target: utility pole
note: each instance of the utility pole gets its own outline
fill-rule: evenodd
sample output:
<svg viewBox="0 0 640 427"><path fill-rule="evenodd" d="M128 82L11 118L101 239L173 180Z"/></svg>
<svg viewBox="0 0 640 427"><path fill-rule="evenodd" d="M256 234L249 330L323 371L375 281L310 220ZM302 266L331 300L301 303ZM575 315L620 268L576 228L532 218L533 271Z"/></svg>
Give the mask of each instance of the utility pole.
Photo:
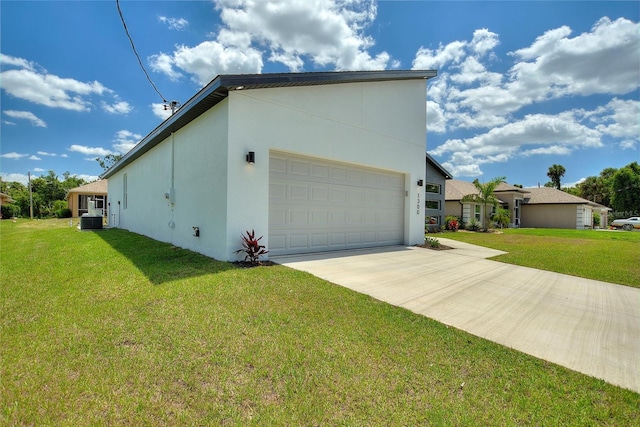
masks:
<svg viewBox="0 0 640 427"><path fill-rule="evenodd" d="M32 195L31 176L30 171L28 171L28 179L29 187L30 207L30 219L33 220L33 204Z"/></svg>

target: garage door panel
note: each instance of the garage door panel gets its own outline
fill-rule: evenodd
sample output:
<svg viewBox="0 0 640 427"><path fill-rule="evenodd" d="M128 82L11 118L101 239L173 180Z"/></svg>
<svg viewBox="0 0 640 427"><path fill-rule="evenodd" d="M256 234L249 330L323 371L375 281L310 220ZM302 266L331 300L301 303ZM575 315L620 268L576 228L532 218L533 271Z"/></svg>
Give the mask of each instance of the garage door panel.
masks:
<svg viewBox="0 0 640 427"><path fill-rule="evenodd" d="M297 156L271 153L270 160L269 250L272 255L333 250L382 245L401 244L403 240L404 196L404 175L356 166Z"/></svg>

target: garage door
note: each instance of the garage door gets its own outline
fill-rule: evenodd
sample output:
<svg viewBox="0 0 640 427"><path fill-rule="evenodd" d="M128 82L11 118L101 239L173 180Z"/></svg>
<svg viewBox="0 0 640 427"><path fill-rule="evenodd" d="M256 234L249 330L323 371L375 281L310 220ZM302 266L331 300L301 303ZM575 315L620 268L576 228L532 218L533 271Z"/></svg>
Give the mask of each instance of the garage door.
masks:
<svg viewBox="0 0 640 427"><path fill-rule="evenodd" d="M269 249L271 255L303 253L399 244L403 244L404 192L404 175L396 173L287 154L270 153L269 192Z"/></svg>

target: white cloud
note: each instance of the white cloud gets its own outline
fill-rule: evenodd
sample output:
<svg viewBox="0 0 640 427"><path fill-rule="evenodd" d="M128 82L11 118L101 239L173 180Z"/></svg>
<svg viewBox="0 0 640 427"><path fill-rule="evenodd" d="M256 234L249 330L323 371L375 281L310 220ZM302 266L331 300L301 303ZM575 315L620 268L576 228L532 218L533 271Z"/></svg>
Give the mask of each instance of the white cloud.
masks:
<svg viewBox="0 0 640 427"><path fill-rule="evenodd" d="M54 75L42 74L26 69L19 70L8 70L0 73L0 77L3 83L2 87L9 95L38 104L56 108L60 108L77 111L90 111L92 102L84 96L95 94L101 95L108 90L97 81L86 83L68 78L61 78Z"/></svg>
<svg viewBox="0 0 640 427"><path fill-rule="evenodd" d="M112 147L119 153L124 154L131 150L142 138L142 135L131 132L127 130L119 130L116 134L115 142Z"/></svg>
<svg viewBox="0 0 640 427"><path fill-rule="evenodd" d="M565 146L555 145L551 145L553 146L542 147L534 149L526 150L522 152L522 156L528 157L534 155L568 155L573 151L569 147Z"/></svg>
<svg viewBox="0 0 640 427"><path fill-rule="evenodd" d="M93 160L97 157L103 157L109 154L117 154L105 149L100 147L91 147L80 145L73 144L67 149L73 152L77 152L86 155L95 156L91 159Z"/></svg>
<svg viewBox="0 0 640 427"><path fill-rule="evenodd" d="M595 128L603 133L614 137L635 139L636 141L640 140L640 101L632 100L622 100L615 97L606 105L593 112L594 116L590 117L592 121L599 123Z"/></svg>
<svg viewBox="0 0 640 427"><path fill-rule="evenodd" d="M165 104L161 103L152 103L151 107L153 114L160 118L160 119L165 120L170 117L172 113L171 110L166 108Z"/></svg>
<svg viewBox="0 0 640 427"><path fill-rule="evenodd" d="M494 49L500 43L499 40L498 34L492 32L485 28L474 31L473 38L470 45L472 50L476 53L481 56Z"/></svg>
<svg viewBox="0 0 640 427"><path fill-rule="evenodd" d="M5 125L16 126L17 124L17 123L5 120L2 120L2 121Z"/></svg>
<svg viewBox="0 0 640 427"><path fill-rule="evenodd" d="M29 160L34 160L39 161L43 159L39 157L38 157L35 155L31 155L29 158Z"/></svg>
<svg viewBox="0 0 640 427"><path fill-rule="evenodd" d="M435 50L421 47L418 51L412 65L412 69L439 69L450 63L456 64L461 62L465 55L465 49L467 45L467 42L459 41L455 41L443 46L442 44Z"/></svg>
<svg viewBox="0 0 640 427"><path fill-rule="evenodd" d="M189 22L183 18L174 18L161 16L158 18L161 23L167 24L168 28L174 30L181 31L185 29L189 26Z"/></svg>
<svg viewBox="0 0 640 427"><path fill-rule="evenodd" d="M68 156L65 152L65 154L61 154L60 157L64 158L68 158Z"/></svg>
<svg viewBox="0 0 640 427"><path fill-rule="evenodd" d="M9 152L11 153L7 153L0 155L1 158L4 158L17 160L29 156L28 154L22 154L15 152Z"/></svg>
<svg viewBox="0 0 640 427"><path fill-rule="evenodd" d="M597 22L589 32L570 38L571 29L566 26L546 32L529 47L511 53L518 61L511 70L511 89L518 93L534 100L541 100L569 95L614 94L624 94L640 87L640 28L639 24L623 18L612 21L606 16Z"/></svg>
<svg viewBox="0 0 640 427"><path fill-rule="evenodd" d="M46 156L55 157L58 155L54 153L50 153L43 151L38 151L37 154L42 156Z"/></svg>
<svg viewBox="0 0 640 427"><path fill-rule="evenodd" d="M34 168L33 171L36 172L46 172L46 170L42 168Z"/></svg>
<svg viewBox="0 0 640 427"><path fill-rule="evenodd" d="M587 147L602 147L601 132L581 124L576 120L574 112L570 111L553 116L539 114L527 115L523 119L492 129L486 133L463 139L451 139L429 152L436 156L450 155L449 159L445 163L454 175L467 176L477 176L480 171L479 166L483 164L502 162L519 155L526 156L554 154L559 155L567 155L575 150Z"/></svg>
<svg viewBox="0 0 640 427"><path fill-rule="evenodd" d="M132 111L133 107L129 103L125 101L117 101L112 104L107 104L104 100L101 104L103 110L111 114L127 114Z"/></svg>
<svg viewBox="0 0 640 427"><path fill-rule="evenodd" d="M446 122L443 111L438 103L428 100L426 105L427 113L427 128L431 131L441 133L446 131Z"/></svg>
<svg viewBox="0 0 640 427"><path fill-rule="evenodd" d="M2 88L8 95L37 104L53 108L60 108L74 111L85 112L93 109L93 97L114 93L98 81L83 82L72 78L64 78L47 72L47 70L34 63L22 58L18 58L0 54L3 69L0 73L0 78L2 82ZM102 102L103 107L107 112L123 114L125 110L131 109L126 102L116 102L111 105Z"/></svg>
<svg viewBox="0 0 640 427"><path fill-rule="evenodd" d="M31 70L35 70L36 66L35 64L22 58L19 58L8 55L2 54L0 52L0 63L4 66L16 66L20 68Z"/></svg>
<svg viewBox="0 0 640 427"><path fill-rule="evenodd" d="M443 163L452 173L464 176L477 176L482 173L480 166L516 156L565 155L586 147L599 147L611 141L623 149L635 149L640 143L640 101L621 98L640 87L640 25L624 18L613 21L606 17L597 21L589 31L573 36L570 28L565 26L547 31L528 46L510 53L513 62L507 72L496 72L490 68L501 64L493 50L500 44L499 35L486 29L475 30L472 40L457 40L434 49L419 48L413 62L413 68L439 68L439 76L429 82L427 105L428 130L437 133L473 128L478 133L473 137L449 139L429 152L437 156L449 156ZM595 95L619 95L591 111L575 110L554 114L532 114L522 117L521 109L533 105L537 111L544 111L547 103L561 97L584 97Z"/></svg>
<svg viewBox="0 0 640 427"><path fill-rule="evenodd" d="M11 118L18 119L22 119L29 120L33 126L40 127L47 127L46 123L31 112L26 111L6 110L2 112Z"/></svg>
<svg viewBox="0 0 640 427"><path fill-rule="evenodd" d="M377 11L375 2L367 0L216 0L215 4L224 25L214 36L215 40L205 41L196 46L178 45L173 53L160 53L149 57L152 69L174 79L181 78L184 71L202 86L218 74L229 73L260 73L263 66L263 51L269 51L268 61L284 63L291 71L302 71L306 60L319 67L333 67L338 70L368 70L399 66L399 62L383 51L373 56L367 51L374 45L374 40L363 32L374 21Z"/></svg>

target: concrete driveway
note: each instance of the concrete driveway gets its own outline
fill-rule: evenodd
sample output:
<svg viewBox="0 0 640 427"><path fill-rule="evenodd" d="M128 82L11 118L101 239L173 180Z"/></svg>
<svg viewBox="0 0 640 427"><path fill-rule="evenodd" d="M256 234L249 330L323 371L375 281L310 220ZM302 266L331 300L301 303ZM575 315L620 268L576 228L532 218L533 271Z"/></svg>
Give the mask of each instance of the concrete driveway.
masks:
<svg viewBox="0 0 640 427"><path fill-rule="evenodd" d="M307 272L332 282L482 337L540 358L601 379L616 385L640 392L640 289L491 261L486 259L502 252L439 237L441 243L456 249L443 251L401 246L317 254L271 257L274 262Z"/></svg>

